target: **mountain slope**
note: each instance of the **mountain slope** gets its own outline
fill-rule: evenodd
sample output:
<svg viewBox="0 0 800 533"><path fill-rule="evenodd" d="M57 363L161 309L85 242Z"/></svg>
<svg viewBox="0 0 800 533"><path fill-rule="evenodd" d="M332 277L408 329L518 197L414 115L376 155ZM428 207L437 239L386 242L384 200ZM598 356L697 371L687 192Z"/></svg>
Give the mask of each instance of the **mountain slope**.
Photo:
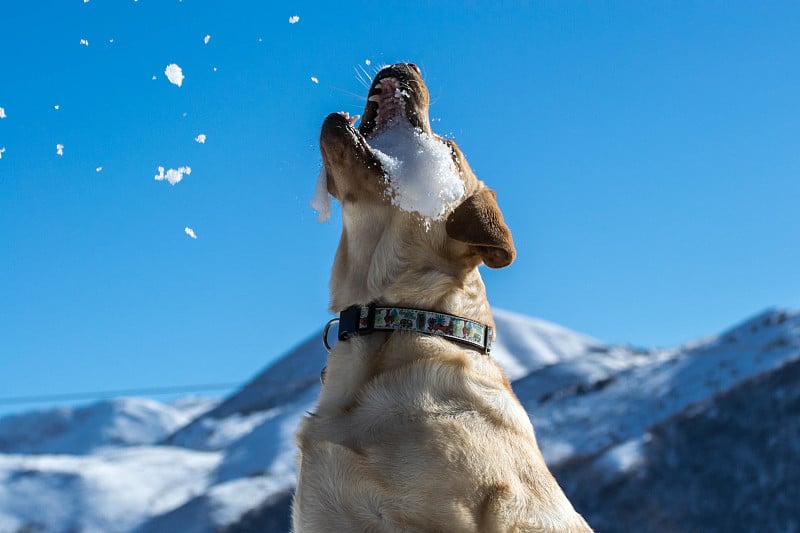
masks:
<svg viewBox="0 0 800 533"><path fill-rule="evenodd" d="M800 360L795 360L737 385L728 391L701 401L667 420L651 427L644 435L594 456L575 461L555 471L558 478L567 481L565 489L598 532L626 532L705 531L746 532L765 531L790 533L800 531L800 400Z"/></svg>
<svg viewBox="0 0 800 533"><path fill-rule="evenodd" d="M62 408L26 413L0 418L0 453L57 454L85 454L103 446L122 446L154 443L161 440L211 407L214 403L207 400L190 399L173 405L163 404L152 400L140 398L116 398L77 408Z"/></svg>
<svg viewBox="0 0 800 533"><path fill-rule="evenodd" d="M624 346L610 346L553 324L497 310L498 340L492 354L513 378L513 388L532 418L543 453L559 479L599 531L714 531L713 525L724 523L725 498L751 510L741 523L755 524L760 513L787 532L798 524L779 490L794 498L800 478L787 458L796 457L797 362L800 357L800 313L770 309L719 335L672 350L637 350ZM293 436L306 411L312 410L319 391L319 374L326 356L319 337L314 335L217 406L178 427L160 446L145 445L172 428L169 416L153 427L144 424L115 443L109 428L127 427L132 404L120 403L116 415L103 419L100 408L86 411L103 422L85 425L74 416L55 435L33 431L33 440L3 418L6 452L0 452L0 533L28 531L65 532L205 532L286 531L295 476ZM731 485L748 497L740 502L726 492ZM685 528L658 515L660 504L663 517L679 517L692 527ZM745 474L736 476L731 464L743 465ZM147 412L158 413L168 408L156 403ZM639 527L652 511L654 524ZM795 420L780 427L781 417ZM732 450L728 459L719 449Z"/></svg>

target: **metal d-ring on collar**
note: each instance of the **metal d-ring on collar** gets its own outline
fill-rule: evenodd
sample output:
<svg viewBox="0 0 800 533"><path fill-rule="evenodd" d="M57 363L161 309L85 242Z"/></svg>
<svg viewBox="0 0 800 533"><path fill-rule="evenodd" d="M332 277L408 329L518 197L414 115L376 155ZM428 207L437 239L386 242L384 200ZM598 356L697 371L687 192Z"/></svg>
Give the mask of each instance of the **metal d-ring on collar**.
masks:
<svg viewBox="0 0 800 533"><path fill-rule="evenodd" d="M322 336L323 344L329 354L332 349L328 341L328 334L331 327L334 323L338 323L340 319L338 318L334 318L329 320L327 324L325 325Z"/></svg>

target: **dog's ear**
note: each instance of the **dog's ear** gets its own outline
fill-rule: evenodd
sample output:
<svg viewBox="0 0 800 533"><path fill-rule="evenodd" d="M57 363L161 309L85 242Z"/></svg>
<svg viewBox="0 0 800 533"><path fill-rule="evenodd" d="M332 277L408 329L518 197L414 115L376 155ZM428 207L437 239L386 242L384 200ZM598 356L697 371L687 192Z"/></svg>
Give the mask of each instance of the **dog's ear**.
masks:
<svg viewBox="0 0 800 533"><path fill-rule="evenodd" d="M484 188L469 197L461 203L447 219L445 228L448 235L452 238L470 245L475 252L480 255L484 263L491 268L501 268L509 265L514 260L516 253L510 230L506 225L496 200L496 192Z"/></svg>

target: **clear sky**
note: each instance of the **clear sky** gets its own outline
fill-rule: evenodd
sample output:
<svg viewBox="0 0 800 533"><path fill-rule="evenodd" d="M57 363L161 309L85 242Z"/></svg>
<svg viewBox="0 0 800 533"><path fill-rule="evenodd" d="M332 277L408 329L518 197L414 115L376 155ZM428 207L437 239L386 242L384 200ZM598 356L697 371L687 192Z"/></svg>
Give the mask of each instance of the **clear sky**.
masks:
<svg viewBox="0 0 800 533"><path fill-rule="evenodd" d="M800 307L800 62L800 6L793 2L517 2L488 7L489 2L287 2L182 0L0 1L0 151L0 267L0 397L241 382L324 325L327 319L328 276L339 233L340 215L320 226L309 205L320 164L317 139L320 124L329 111L361 112L366 90L359 78L390 62L411 61L421 66L431 92L434 130L459 142L477 175L495 189L518 248L518 260L508 269L483 273L494 306L553 321L609 342L668 347L712 333L769 306ZM159 166L192 169L176 186L154 179ZM181 87L170 84L163 71L175 62L186 76Z"/></svg>

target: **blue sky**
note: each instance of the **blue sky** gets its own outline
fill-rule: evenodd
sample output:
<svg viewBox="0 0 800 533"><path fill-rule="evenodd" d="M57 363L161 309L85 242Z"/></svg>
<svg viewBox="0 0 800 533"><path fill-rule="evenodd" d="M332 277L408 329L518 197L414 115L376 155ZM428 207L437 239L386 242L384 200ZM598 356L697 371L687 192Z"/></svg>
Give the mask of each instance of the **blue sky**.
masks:
<svg viewBox="0 0 800 533"><path fill-rule="evenodd" d="M609 342L666 347L712 333L769 306L800 307L798 201L800 197L800 68L800 8L796 3L708 2L538 2L488 6L481 2L387 2L343 3L174 0L56 0L40 2L4 2L0 7L0 146L0 303L0 397L243 381L319 328L327 321L328 275L339 234L339 215L321 226L309 206L320 163L316 137L322 120L331 111L361 112L365 90L356 73L400 60L420 64L431 91L434 130L457 140L479 177L495 189L520 254L511 268L483 273L494 306L550 320ZM175 186L153 180L158 168L188 166L193 172ZM169 83L163 71L170 62L180 65L186 78L180 88ZM195 229L196 241L184 234L185 225Z"/></svg>

